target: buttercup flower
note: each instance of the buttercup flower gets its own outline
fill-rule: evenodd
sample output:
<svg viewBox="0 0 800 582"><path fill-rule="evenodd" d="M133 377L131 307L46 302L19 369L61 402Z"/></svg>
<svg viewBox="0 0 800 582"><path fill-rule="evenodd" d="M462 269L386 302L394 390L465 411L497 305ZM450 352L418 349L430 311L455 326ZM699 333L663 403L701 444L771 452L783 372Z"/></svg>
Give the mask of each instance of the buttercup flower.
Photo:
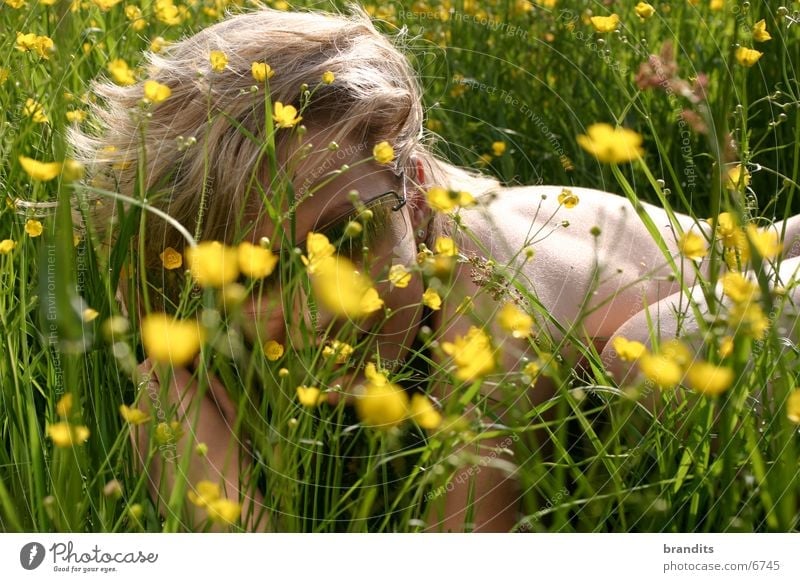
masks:
<svg viewBox="0 0 800 582"><path fill-rule="evenodd" d="M139 425L146 422L151 418L145 413L137 408L132 408L122 404L119 408L120 415L126 423L133 425Z"/></svg>
<svg viewBox="0 0 800 582"><path fill-rule="evenodd" d="M172 247L166 247L163 252L159 254L160 259L165 269L170 270L174 270L180 268L183 264L183 258L181 254Z"/></svg>
<svg viewBox="0 0 800 582"><path fill-rule="evenodd" d="M612 341L612 346L615 351L622 361L635 361L648 352L645 345L637 341L633 341L621 336L616 336Z"/></svg>
<svg viewBox="0 0 800 582"><path fill-rule="evenodd" d="M455 257L458 253L458 249L452 238L438 236L434 244L434 250L436 254L448 257Z"/></svg>
<svg viewBox="0 0 800 582"><path fill-rule="evenodd" d="M41 235L43 231L43 227L40 221L33 219L28 219L25 224L24 230L29 236L33 238L37 237Z"/></svg>
<svg viewBox="0 0 800 582"><path fill-rule="evenodd" d="M59 400L56 405L56 413L63 418L66 418L70 414L73 404L73 397L72 393L65 393Z"/></svg>
<svg viewBox="0 0 800 582"><path fill-rule="evenodd" d="M732 167L727 171L726 180L726 186L728 189L735 190L740 187L740 183L745 187L749 185L751 180L750 174L742 164L738 164Z"/></svg>
<svg viewBox="0 0 800 582"><path fill-rule="evenodd" d="M473 206L476 202L474 197L469 192L449 190L438 186L434 186L426 192L426 198L429 205L433 210L445 213L449 213L459 207L466 207Z"/></svg>
<svg viewBox="0 0 800 582"><path fill-rule="evenodd" d="M0 242L0 254L4 255L10 253L16 246L16 242L11 239L5 239Z"/></svg>
<svg viewBox="0 0 800 582"><path fill-rule="evenodd" d="M23 114L31 118L34 123L48 123L49 119L45 113L43 106L32 98L28 98L25 103L23 110Z"/></svg>
<svg viewBox="0 0 800 582"><path fill-rule="evenodd" d="M263 350L266 357L269 361L276 361L282 357L284 353L284 346L278 342L274 340L269 340L263 345Z"/></svg>
<svg viewBox="0 0 800 582"><path fill-rule="evenodd" d="M273 103L273 119L278 128L290 128L295 126L302 118L298 113L295 107L291 105L284 106L280 101Z"/></svg>
<svg viewBox="0 0 800 582"><path fill-rule="evenodd" d="M414 393L411 398L410 415L413 420L422 428L429 430L436 429L442 422L442 416L436 409L430 399L426 396L419 393Z"/></svg>
<svg viewBox="0 0 800 582"><path fill-rule="evenodd" d="M566 208L569 209L574 208L579 202L579 197L575 194L568 188L563 188L558 196L558 202Z"/></svg>
<svg viewBox="0 0 800 582"><path fill-rule="evenodd" d="M496 141L492 143L492 152L494 156L499 157L503 155L507 148L507 144L503 141Z"/></svg>
<svg viewBox="0 0 800 582"><path fill-rule="evenodd" d="M753 224L748 224L746 230L747 236L761 257L768 259L774 258L779 255L782 249L782 244L779 239L778 233L773 230L767 229L760 229Z"/></svg>
<svg viewBox="0 0 800 582"><path fill-rule="evenodd" d="M154 80L146 80L143 87L145 97L153 103L160 103L171 97L171 90L169 86L160 83Z"/></svg>
<svg viewBox="0 0 800 582"><path fill-rule="evenodd" d="M424 293L422 299L422 303L428 307L433 310L437 310L441 309L442 301L437 291L432 288L427 288Z"/></svg>
<svg viewBox="0 0 800 582"><path fill-rule="evenodd" d="M709 396L716 396L728 390L733 382L734 378L733 370L727 367L717 366L708 362L697 362L688 367L687 374L687 382L691 388L700 393Z"/></svg>
<svg viewBox="0 0 800 582"><path fill-rule="evenodd" d="M391 267L388 274L388 279L394 287L401 288L406 288L412 280L412 274L403 264L396 264Z"/></svg>
<svg viewBox="0 0 800 582"><path fill-rule="evenodd" d="M500 310L498 317L498 323L504 330L512 334L513 338L525 338L530 336L534 322L532 317L520 309L512 302L506 302Z"/></svg>
<svg viewBox="0 0 800 582"><path fill-rule="evenodd" d="M124 59L119 58L113 60L108 63L107 68L115 82L120 85L127 86L135 84L136 80L133 72Z"/></svg>
<svg viewBox="0 0 800 582"><path fill-rule="evenodd" d="M760 289L756 283L748 279L740 273L736 272L727 272L720 278L721 280L724 294L736 303L747 303L758 300L760 294Z"/></svg>
<svg viewBox="0 0 800 582"><path fill-rule="evenodd" d="M86 112L79 110L73 110L65 112L66 117L69 122L76 123L82 123L86 118Z"/></svg>
<svg viewBox="0 0 800 582"><path fill-rule="evenodd" d="M324 398L319 389L320 388L301 385L296 388L297 397L300 404L306 407L316 407Z"/></svg>
<svg viewBox="0 0 800 582"><path fill-rule="evenodd" d="M319 264L312 278L312 285L316 296L325 307L336 314L348 317L361 317L379 310L383 305L383 300L379 297L377 292L368 276L358 271L353 263L346 258L335 255L328 258Z"/></svg>
<svg viewBox="0 0 800 582"><path fill-rule="evenodd" d="M200 243L194 248L186 249L186 258L193 278L203 287L220 287L235 280L239 275L239 262L237 250L217 241L205 241Z"/></svg>
<svg viewBox="0 0 800 582"><path fill-rule="evenodd" d="M459 379L469 381L477 379L493 371L495 367L495 360L490 338L483 330L475 326L471 326L466 336L457 336L454 342L442 342L442 349L448 355L452 356L457 369L455 376Z"/></svg>
<svg viewBox="0 0 800 582"><path fill-rule="evenodd" d="M238 247L237 252L240 272L251 278L260 279L269 276L274 270L278 262L278 258L270 249L259 246L243 240Z"/></svg>
<svg viewBox="0 0 800 582"><path fill-rule="evenodd" d="M149 357L158 362L169 363L175 366L182 366L192 361L197 354L205 337L205 332L195 320L177 320L164 313L148 314L143 320L141 326L142 341L145 351Z"/></svg>
<svg viewBox="0 0 800 582"><path fill-rule="evenodd" d="M330 344L325 346L322 353L325 358L334 358L334 362L337 364L345 364L355 350L350 344L337 340L333 340Z"/></svg>
<svg viewBox="0 0 800 582"><path fill-rule="evenodd" d="M582 148L602 162L609 163L623 163L639 158L645 153L641 146L642 138L639 134L632 130L624 128L616 128L606 123L591 124L587 129L587 135L579 135L576 140Z"/></svg>
<svg viewBox="0 0 800 582"><path fill-rule="evenodd" d="M18 159L23 169L32 180L45 182L55 178L60 174L62 166L61 162L42 162L23 156L19 156Z"/></svg>
<svg viewBox="0 0 800 582"><path fill-rule="evenodd" d="M322 268L323 264L335 254L335 247L331 244L326 236L320 233L308 232L306 243L307 255L300 257L304 264L309 275L314 275Z"/></svg>
<svg viewBox="0 0 800 582"><path fill-rule="evenodd" d="M330 71L325 71L327 72L323 73L322 80L323 83L329 85L333 83L335 79L335 77L334 73Z"/></svg>
<svg viewBox="0 0 800 582"><path fill-rule="evenodd" d="M83 310L82 317L83 321L88 323L94 320L99 316L99 312L91 307L88 307Z"/></svg>
<svg viewBox="0 0 800 582"><path fill-rule="evenodd" d="M393 147L386 141L382 141L374 146L373 151L373 158L380 164L388 164L394 160L395 153Z"/></svg>
<svg viewBox="0 0 800 582"><path fill-rule="evenodd" d="M226 67L228 63L228 59L225 53L221 51L217 50L212 50L209 55L209 59L211 67L214 72L222 72Z"/></svg>
<svg viewBox="0 0 800 582"><path fill-rule="evenodd" d="M377 371L373 362L366 365L365 374L368 380L363 392L357 396L355 405L357 414L365 426L382 429L388 429L401 423L409 415L409 404L407 395L402 388L388 381L385 375Z"/></svg>
<svg viewBox="0 0 800 582"><path fill-rule="evenodd" d="M766 24L765 19L761 19L753 25L752 34L754 41L759 42L765 42L771 40L772 38L768 31L766 29Z"/></svg>
<svg viewBox="0 0 800 582"><path fill-rule="evenodd" d="M48 426L47 434L56 446L60 448L68 448L84 444L88 439L90 435L90 431L87 427L80 425L72 425L66 422L61 422Z"/></svg>
<svg viewBox="0 0 800 582"><path fill-rule="evenodd" d="M638 364L639 368L644 375L662 389L672 388L680 382L682 375L682 371L679 365L671 359L663 355L657 354L643 354L638 360Z"/></svg>
<svg viewBox="0 0 800 582"><path fill-rule="evenodd" d="M684 233L679 242L679 248L682 255L692 260L700 260L708 254L708 248L705 239L700 235L691 231Z"/></svg>
<svg viewBox="0 0 800 582"><path fill-rule="evenodd" d="M262 83L266 80L274 76L275 72L270 66L270 65L264 62L253 62L251 65L251 73L253 77L257 82Z"/></svg>
<svg viewBox="0 0 800 582"><path fill-rule="evenodd" d="M640 2L635 6L634 10L637 16L642 20L650 18L655 12L655 8L648 3L644 2Z"/></svg>
<svg viewBox="0 0 800 582"><path fill-rule="evenodd" d="M597 32L604 33L613 32L618 27L620 20L619 16L616 13L609 16L594 16L590 18L591 24Z"/></svg>
<svg viewBox="0 0 800 582"><path fill-rule="evenodd" d="M788 419L796 424L800 424L800 389L795 388L790 394L787 400L786 410Z"/></svg>
<svg viewBox="0 0 800 582"><path fill-rule="evenodd" d="M763 54L762 52L752 49L744 47L739 47L735 53L735 57L738 63L743 66L748 68L754 66Z"/></svg>

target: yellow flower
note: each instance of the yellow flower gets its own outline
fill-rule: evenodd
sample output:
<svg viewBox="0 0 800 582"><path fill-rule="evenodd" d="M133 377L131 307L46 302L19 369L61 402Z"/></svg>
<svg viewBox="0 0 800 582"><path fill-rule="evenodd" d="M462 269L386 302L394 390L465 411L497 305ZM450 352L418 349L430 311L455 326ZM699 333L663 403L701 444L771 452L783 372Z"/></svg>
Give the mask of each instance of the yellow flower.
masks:
<svg viewBox="0 0 800 582"><path fill-rule="evenodd" d="M337 364L345 364L354 351L353 347L347 343L337 340L333 340L330 345L326 345L323 349L322 355L327 358L334 358L334 362Z"/></svg>
<svg viewBox="0 0 800 582"><path fill-rule="evenodd" d="M442 302L441 298L437 292L432 288L428 288L424 293L422 299L422 303L428 307L433 310L437 310L441 309Z"/></svg>
<svg viewBox="0 0 800 582"><path fill-rule="evenodd" d="M579 197L575 194L569 189L563 188L558 196L558 202L566 208L569 209L573 208L578 205L579 201Z"/></svg>
<svg viewBox="0 0 800 582"><path fill-rule="evenodd" d="M782 251L782 244L779 239L777 232L767 229L760 229L753 224L748 224L746 232L749 239L761 257L768 259L774 258Z"/></svg>
<svg viewBox="0 0 800 582"><path fill-rule="evenodd" d="M732 336L726 336L721 339L719 348L718 352L720 357L725 358L729 356L733 353L734 346L734 342Z"/></svg>
<svg viewBox="0 0 800 582"><path fill-rule="evenodd" d="M419 393L412 394L410 409L411 418L422 428L429 430L436 429L442 422L442 416L436 409L430 399L426 396Z"/></svg>
<svg viewBox="0 0 800 582"><path fill-rule="evenodd" d="M795 388L790 394L787 400L787 416L789 420L800 425L800 389Z"/></svg>
<svg viewBox="0 0 800 582"><path fill-rule="evenodd" d="M253 77L257 82L262 83L273 76L275 72L270 66L270 65L264 62L253 62L251 65L251 73Z"/></svg>
<svg viewBox="0 0 800 582"><path fill-rule="evenodd" d="M475 326L471 326L466 336L457 336L454 342L444 342L441 347L446 354L452 356L457 369L456 377L462 380L471 381L479 378L493 371L495 367L495 360L490 338L483 330Z"/></svg>
<svg viewBox="0 0 800 582"><path fill-rule="evenodd" d="M641 146L642 137L634 131L626 128L616 128L606 123L591 124L587 129L587 135L579 135L576 140L582 148L602 162L609 163L618 163L631 161L639 158L645 153Z"/></svg>
<svg viewBox="0 0 800 582"><path fill-rule="evenodd" d="M675 338L661 344L658 351L662 355L684 368L692 361L693 356L688 346L678 339Z"/></svg>
<svg viewBox="0 0 800 582"><path fill-rule="evenodd" d="M199 507L206 507L211 503L219 499L221 495L221 491L219 485L210 481L202 480L197 483L195 489L188 492L187 496L190 502Z"/></svg>
<svg viewBox="0 0 800 582"><path fill-rule="evenodd" d="M373 151L373 158L380 164L388 164L394 160L395 154L393 147L389 143L388 141L382 141L374 146Z"/></svg>
<svg viewBox="0 0 800 582"><path fill-rule="evenodd" d="M682 375L682 371L679 365L669 358L663 355L643 354L638 360L639 368L644 375L662 389L672 388L680 382Z"/></svg>
<svg viewBox="0 0 800 582"><path fill-rule="evenodd" d="M764 19L761 19L753 25L752 34L754 41L759 42L765 42L771 40L772 38L768 31L766 29L766 24Z"/></svg>
<svg viewBox="0 0 800 582"><path fill-rule="evenodd" d="M209 55L209 59L213 72L220 72L224 71L228 63L228 59L225 53L221 51L217 50L212 50Z"/></svg>
<svg viewBox="0 0 800 582"><path fill-rule="evenodd" d="M11 239L5 239L0 242L0 254L9 254L16 246L16 242Z"/></svg>
<svg viewBox="0 0 800 582"><path fill-rule="evenodd" d="M770 324L769 320L764 313L760 305L756 303L737 303L730 309L730 324L737 328L741 325L745 327L745 333L757 340L763 339Z"/></svg>
<svg viewBox="0 0 800 582"><path fill-rule="evenodd" d="M276 361L282 357L284 353L284 346L278 342L274 340L269 340L263 345L263 350L267 359L270 361Z"/></svg>
<svg viewBox="0 0 800 582"><path fill-rule="evenodd" d="M502 156L505 152L507 148L507 144L503 141L496 141L492 143L492 151L494 156L498 157Z"/></svg>
<svg viewBox="0 0 800 582"><path fill-rule="evenodd" d="M175 420L169 423L163 422L158 423L154 432L154 438L157 443L161 445L170 443L174 444L183 436L184 432L181 423Z"/></svg>
<svg viewBox="0 0 800 582"><path fill-rule="evenodd" d="M520 309L512 302L507 302L501 309L498 316L499 325L505 330L511 333L514 338L525 338L530 336L534 322L532 317Z"/></svg>
<svg viewBox="0 0 800 582"><path fill-rule="evenodd" d="M72 393L65 393L59 400L56 405L56 413L63 418L66 418L69 414L72 408L73 404L73 397Z"/></svg>
<svg viewBox="0 0 800 582"><path fill-rule="evenodd" d="M220 287L237 279L239 275L239 263L237 250L217 241L205 241L200 243L195 247L186 250L186 258L192 275L199 285L206 287Z"/></svg>
<svg viewBox="0 0 800 582"><path fill-rule="evenodd" d="M100 10L104 12L109 10L119 3L122 0L91 0L93 4L95 4Z"/></svg>
<svg viewBox="0 0 800 582"><path fill-rule="evenodd" d="M751 281L738 272L727 272L721 278L723 290L724 294L736 303L747 303L757 300L760 295L760 290L757 284Z"/></svg>
<svg viewBox="0 0 800 582"><path fill-rule="evenodd" d="M429 205L435 211L446 213L450 213L458 207L467 207L475 205L475 199L469 192L449 190L438 186L434 186L426 192L426 198Z"/></svg>
<svg viewBox="0 0 800 582"><path fill-rule="evenodd" d="M40 36L33 33L26 33L16 32L16 49L23 52L32 51L36 52L41 58L49 59L50 53L54 51L54 43L52 39L47 36Z"/></svg>
<svg viewBox="0 0 800 582"><path fill-rule="evenodd" d="M699 260L706 256L708 252L708 248L705 239L697 233L691 231L684 233L679 242L679 250L684 256L692 260Z"/></svg>
<svg viewBox="0 0 800 582"><path fill-rule="evenodd" d="M86 118L86 113L81 110L72 110L66 112L66 117L69 122L82 123Z"/></svg>
<svg viewBox="0 0 800 582"><path fill-rule="evenodd" d="M189 363L197 354L205 337L205 333L198 322L191 320L176 320L164 313L148 314L143 320L141 326L142 341L145 351L149 357L158 362L169 363L175 366L179 366Z"/></svg>
<svg viewBox="0 0 800 582"><path fill-rule="evenodd" d="M643 20L652 17L655 12L655 8L651 5L645 2L640 2L635 6L634 10L637 16Z"/></svg>
<svg viewBox="0 0 800 582"><path fill-rule="evenodd" d="M326 71L322 76L322 81L323 83L328 85L332 84L335 80L335 76L333 72L329 71Z"/></svg>
<svg viewBox="0 0 800 582"><path fill-rule="evenodd" d="M2 86L8 78L9 74L9 70L5 68L1 67L0 68L0 86Z"/></svg>
<svg viewBox="0 0 800 582"><path fill-rule="evenodd" d="M745 187L749 185L751 180L751 175L742 164L738 164L732 167L727 171L726 182L726 186L728 189L735 190L739 188L740 182Z"/></svg>
<svg viewBox="0 0 800 582"><path fill-rule="evenodd" d="M724 0L711 0L709 6L712 11L719 11L723 9L724 7Z"/></svg>
<svg viewBox="0 0 800 582"><path fill-rule="evenodd" d="M594 16L590 18L591 24L597 32L604 33L613 32L618 27L620 20L619 16L616 13L609 16Z"/></svg>
<svg viewBox="0 0 800 582"><path fill-rule="evenodd" d="M346 258L334 255L318 264L312 279L312 285L316 296L325 307L336 314L348 317L361 317L379 310L383 305L383 301L375 290L369 277L358 271L353 263Z"/></svg>
<svg viewBox="0 0 800 582"><path fill-rule="evenodd" d="M762 52L752 49L744 47L740 47L736 50L735 57L738 63L743 66L748 68L754 66L763 54Z"/></svg>
<svg viewBox="0 0 800 582"><path fill-rule="evenodd" d="M181 254L172 247L166 247L163 252L159 254L163 267L168 270L174 270L180 268L183 264L183 258Z"/></svg>
<svg viewBox="0 0 800 582"><path fill-rule="evenodd" d="M163 37L157 36L151 41L150 46L150 50L154 53L160 53L163 49L168 44Z"/></svg>
<svg viewBox="0 0 800 582"><path fill-rule="evenodd" d="M133 85L136 81L134 74L124 59L117 58L108 63L107 68L115 82L120 85L125 86Z"/></svg>
<svg viewBox="0 0 800 582"><path fill-rule="evenodd" d="M31 237L37 237L41 235L43 231L43 227L40 221L33 219L28 219L25 224L24 231Z"/></svg>
<svg viewBox="0 0 800 582"><path fill-rule="evenodd" d="M254 279L260 279L269 276L274 270L278 261L278 257L269 249L245 241L239 244L237 251L240 271L247 276Z"/></svg>
<svg viewBox="0 0 800 582"><path fill-rule="evenodd" d="M745 253L744 260L747 258L747 244L745 232L739 226L736 218L732 213L724 212L719 214L717 220L709 219L708 221L713 227L715 224L716 233L718 237L722 242L724 247L733 248Z"/></svg>
<svg viewBox="0 0 800 582"><path fill-rule="evenodd" d="M160 83L154 80L146 80L143 87L144 91L144 96L153 103L160 103L171 97L171 90L169 86Z"/></svg>
<svg viewBox="0 0 800 582"><path fill-rule="evenodd" d="M45 182L55 178L60 174L62 166L61 162L40 162L24 156L19 156L19 161L24 170L32 180Z"/></svg>
<svg viewBox="0 0 800 582"><path fill-rule="evenodd" d="M691 388L700 393L709 396L716 396L728 390L733 382L734 378L733 370L727 367L717 366L711 363L702 361L692 364L687 371L687 382Z"/></svg>
<svg viewBox="0 0 800 582"><path fill-rule="evenodd" d="M622 361L634 361L640 358L648 352L645 345L640 342L631 340L621 336L617 336L612 341L612 346L615 351Z"/></svg>
<svg viewBox="0 0 800 582"><path fill-rule="evenodd" d="M325 397L321 393L320 389L316 387L312 387L301 385L296 388L297 397L300 404L306 407L314 407L323 401Z"/></svg>
<svg viewBox="0 0 800 582"><path fill-rule="evenodd" d="M404 390L398 386L388 381L384 375L376 371L374 364L369 363L365 371L368 381L362 393L358 395L355 403L356 411L363 424L373 428L388 429L401 423L409 415L409 407L408 398Z"/></svg>
<svg viewBox="0 0 800 582"><path fill-rule="evenodd" d="M391 267L388 274L388 279L394 287L401 288L406 288L410 283L412 278L412 274L403 264L396 264Z"/></svg>
<svg viewBox="0 0 800 582"><path fill-rule="evenodd" d="M126 423L133 425L139 425L146 422L151 418L145 413L137 408L132 408L122 404L119 408L120 415Z"/></svg>
<svg viewBox="0 0 800 582"><path fill-rule="evenodd" d="M176 25L181 23L182 19L178 7L173 4L172 0L156 0L155 5L155 14L158 21L168 25Z"/></svg>
<svg viewBox="0 0 800 582"><path fill-rule="evenodd" d="M302 118L298 113L295 107L291 105L284 106L280 101L274 103L273 108L273 119L279 128L290 128L296 125Z"/></svg>
<svg viewBox="0 0 800 582"><path fill-rule="evenodd" d="M81 425L73 426L66 422L61 422L48 426L47 433L50 438L57 447L62 448L68 448L85 443L91 433L88 428Z"/></svg>
<svg viewBox="0 0 800 582"><path fill-rule="evenodd" d="M541 372L541 368L538 362L529 362L523 367L522 372L530 378L532 384Z"/></svg>
<svg viewBox="0 0 800 582"><path fill-rule="evenodd" d="M241 505L235 501L227 499L219 499L209 503L207 507L207 513L212 522L234 524L241 517Z"/></svg>
<svg viewBox="0 0 800 582"><path fill-rule="evenodd" d="M25 0L5 0L5 4L9 6L14 9L19 9L26 6L26 4Z"/></svg>
<svg viewBox="0 0 800 582"><path fill-rule="evenodd" d="M84 322L91 322L99 316L99 312L93 308L87 307L83 312L82 316Z"/></svg>
<svg viewBox="0 0 800 582"><path fill-rule="evenodd" d="M442 255L448 257L452 257L458 255L458 249L452 238L438 236L434 244L434 250L436 254Z"/></svg>
<svg viewBox="0 0 800 582"><path fill-rule="evenodd" d="M48 123L48 119L41 104L31 98L28 98L24 106L23 111L24 115L30 117L34 123Z"/></svg>

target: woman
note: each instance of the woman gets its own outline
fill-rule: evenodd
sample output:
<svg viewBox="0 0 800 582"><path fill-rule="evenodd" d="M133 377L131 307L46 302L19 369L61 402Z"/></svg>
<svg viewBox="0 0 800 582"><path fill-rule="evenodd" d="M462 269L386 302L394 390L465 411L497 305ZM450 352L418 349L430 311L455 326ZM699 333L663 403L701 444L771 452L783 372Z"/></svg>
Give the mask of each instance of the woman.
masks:
<svg viewBox="0 0 800 582"><path fill-rule="evenodd" d="M424 140L421 90L404 54L374 28L367 14L355 7L350 16L264 10L233 16L149 57L148 79L169 88L169 98L142 110L143 84L122 87L108 83L95 86L105 103L94 111L106 128L99 138L73 133L71 142L85 164L94 169L94 183L134 197L139 164L144 167L149 201L202 240L260 242L265 236L276 253L303 245L311 232L324 232L332 243L352 221L362 216L353 197L371 209L377 234L364 238L368 259L347 243L337 248L372 273L385 308L354 323L387 369L404 361L424 326L444 345L468 336L475 321L491 322L487 330L503 350L500 370L518 370L533 344L502 329L495 314L508 303L533 316L541 333L557 342L566 337L593 342L610 371L622 381L629 365L616 357L610 339L618 335L645 341L649 338L646 308L659 308L662 337L674 336L676 317L670 308L695 281L693 265L679 254L679 240L684 231L710 231L683 214L672 225L666 212L647 203L641 206L659 229L666 250L684 275L681 282L633 206L623 197L588 189L552 187L502 187L496 180L457 168L434 155ZM206 392L188 370L178 367L172 371L171 400L198 419L191 442L207 443L208 451L188 464L189 484L207 479L222 481L233 498L240 489L240 466L228 443L238 413L221 382L211 375ZM449 491L444 503L430 511L428 530L459 531L465 527L469 487L474 482L474 531L509 531L517 521L518 484L499 464L478 472ZM267 340L298 346L307 340L291 320L298 317L332 338L347 324L330 309L306 310L309 298L299 294L293 307L285 305L280 293L258 293L244 301L247 340L257 345ZM406 287L389 282L387 274L393 265L414 266L420 250L433 249L449 235L462 258L438 278L441 306L428 294L421 276L413 276ZM264 157L265 81L272 101L302 109L302 119L274 117L277 165L292 176L296 198L276 195L274 172ZM160 275L167 298L177 302L159 258L168 247L182 251L186 241L172 224L149 217L141 261ZM257 494L244 500L245 523L252 529L269 529L269 514ZM341 379L342 391L328 396L331 404L364 383L364 370L357 368ZM545 377L518 397L535 406L553 396ZM431 192L437 185L457 194L443 203L463 206L456 212L435 212ZM113 243L113 205L99 206L94 221ZM154 461L149 468L152 483L174 479L175 465ZM148 359L140 366L142 390L164 380ZM777 225L794 257L800 221ZM481 385L486 398L502 401L495 376ZM435 385L434 395L445 404L461 386ZM490 448L503 442L500 437L482 441L483 452L505 459L507 453ZM797 259L784 261L780 273L785 280L798 266ZM392 156L370 155L381 142L390 143ZM496 407L489 422L503 421L508 402ZM450 359L435 351L433 358L446 365ZM293 216L292 224L274 220L274 216ZM139 435L139 449L147 451L147 437ZM153 401L142 396L139 407L152 407ZM538 301L520 299L520 289Z"/></svg>

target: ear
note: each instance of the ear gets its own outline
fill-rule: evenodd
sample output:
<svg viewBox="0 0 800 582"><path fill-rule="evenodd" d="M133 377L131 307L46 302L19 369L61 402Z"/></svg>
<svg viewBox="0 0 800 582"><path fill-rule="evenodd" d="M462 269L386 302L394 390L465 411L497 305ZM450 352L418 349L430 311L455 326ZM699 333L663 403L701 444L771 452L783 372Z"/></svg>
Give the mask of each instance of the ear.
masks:
<svg viewBox="0 0 800 582"><path fill-rule="evenodd" d="M409 211L413 228L416 230L421 228L427 231L433 213L427 202L425 194L428 187L425 179L426 177L424 165L420 158L416 157L412 157L411 161L414 177L413 184L409 184L409 189L407 193L409 199Z"/></svg>

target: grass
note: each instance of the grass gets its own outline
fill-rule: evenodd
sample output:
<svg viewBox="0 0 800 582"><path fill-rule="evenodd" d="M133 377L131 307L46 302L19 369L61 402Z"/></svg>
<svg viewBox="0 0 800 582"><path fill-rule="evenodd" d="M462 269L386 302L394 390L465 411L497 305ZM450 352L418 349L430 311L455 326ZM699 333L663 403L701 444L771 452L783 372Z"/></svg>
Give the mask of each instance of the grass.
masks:
<svg viewBox="0 0 800 582"><path fill-rule="evenodd" d="M262 486L276 531L416 531L422 529L427 505L469 466L469 457L452 453L465 443L496 437L514 445L517 474L524 491L520 531L797 531L798 427L786 414L787 400L797 385L799 347L772 325L760 340L739 332L727 362L737 382L719 397L698 396L686 388L655 391L659 416L631 394L647 390L646 384L616 385L592 345L573 335L566 340L587 361L582 373L568 356L559 357L545 372L557 395L538 407L517 407L504 425L484 426L465 412L469 406L488 407L477 380L444 403L443 417L463 419L443 430L426 430L410 422L386 433L363 426L353 408L340 405L304 409L295 399L294 388L321 378L332 384L336 374L318 350L293 350L276 363L237 347L241 342L241 316L233 312L208 326L214 338L203 347L201 363L222 380L238 410L234 425L246 437L257 462L242 478L245 484ZM428 130L442 135L442 154L458 164L482 169L509 184L555 184L595 187L704 219L725 211L760 224L798 214L800 103L795 67L800 61L795 15L760 3L669 2L655 4L655 16L641 21L627 5L573 2L457 2L444 20L440 2L368 5L388 33L405 24L414 36L408 51L424 85ZM31 180L17 161L20 154L44 161L66 160L66 112L82 109L89 82L115 57L134 65L155 36L174 41L219 19L224 2L188 2L182 23L169 26L156 20L151 2L140 3L147 26L135 31L122 2L105 12L89 1L73 5L63 0L52 5L4 3L0 9L0 80L0 178L7 203L0 209L0 238L16 241L15 249L0 255L0 523L1 531L203 531L211 524L189 517L187 495L196 486L182 477L159 491L167 511L160 516L118 407L135 401L134 369L144 358L136 317L124 318L113 299L118 282L137 288L135 234L143 227L145 214L136 205L118 222L119 242L109 253L86 231L75 246L69 204L76 183L61 178L46 182ZM620 124L644 135L645 156L638 162L619 166L600 163L581 149L574 139L595 121ZM51 36L57 49L47 58L13 49L17 31ZM219 311L212 290L193 296L185 285L178 313L185 317ZM90 430L85 444L57 447L47 430L61 420ZM402 367L392 379L401 383L452 381L452 370L435 367L429 375L421 368ZM695 357L719 362L718 344L726 330L710 326ZM596 34L587 17L616 11L623 18L618 33ZM499 386L513 404L526 377L510 370ZM752 176L749 185L725 186L728 167L742 162ZM759 48L764 54L753 68L737 65L736 45ZM155 435L157 424L177 418L162 392L163 415L141 427ZM789 303L765 293L763 311L791 314ZM41 104L50 122L40 124L24 112L29 98ZM294 286L305 286L299 259L282 266ZM752 26L763 17L773 40L753 44ZM24 232L25 221L38 215L45 232L35 238ZM75 402L67 415L58 415L57 403L69 392ZM169 433L159 449L152 437L150 455L162 455L171 442ZM186 468L195 443L174 460ZM190 415L181 429L191 437L195 429ZM506 143L503 155L492 155L493 142ZM85 307L97 309L98 318L86 322ZM15 198L39 204L13 207ZM662 58L641 69L652 53ZM200 373L200 392L209 389Z"/></svg>

